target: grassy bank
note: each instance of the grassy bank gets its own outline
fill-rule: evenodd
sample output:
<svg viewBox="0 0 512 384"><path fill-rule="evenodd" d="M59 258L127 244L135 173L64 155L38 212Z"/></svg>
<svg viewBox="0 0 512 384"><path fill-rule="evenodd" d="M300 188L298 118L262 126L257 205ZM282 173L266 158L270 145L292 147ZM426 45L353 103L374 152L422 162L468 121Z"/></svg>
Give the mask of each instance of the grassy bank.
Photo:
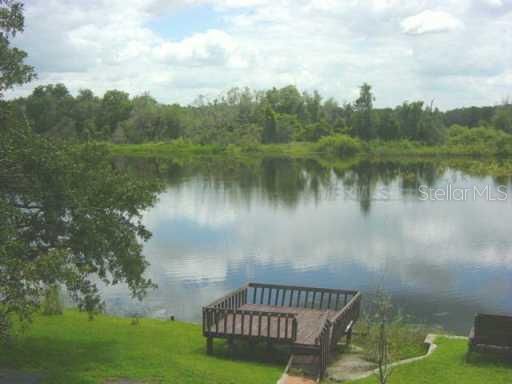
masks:
<svg viewBox="0 0 512 384"><path fill-rule="evenodd" d="M58 384L74 384L103 383L110 378L125 378L138 379L148 383L213 384L227 384L252 383L256 384L275 383L284 368L285 362L271 363L265 360L263 352L251 350L251 356L240 356L237 361L230 359L223 343L215 344L215 356L206 356L205 351L205 344L199 325L176 322L142 319L134 326L130 319L100 316L89 322L86 315L75 311L67 311L64 316L37 317L26 334L15 339L13 345L0 348L0 369L4 368L40 372L45 376L45 383Z"/></svg>
<svg viewBox="0 0 512 384"><path fill-rule="evenodd" d="M388 384L482 384L486 383L501 384L508 384L512 383L512 364L500 361L494 358L485 358L481 356L472 357L469 362L465 362L465 356L467 349L467 340L456 340L444 338L438 338L436 342L439 347L431 356L423 360L413 363L394 368ZM378 384L377 376L371 376L369 378L353 382L353 384Z"/></svg>
<svg viewBox="0 0 512 384"><path fill-rule="evenodd" d="M312 159L323 166L341 170L346 170L362 162L369 162L377 165L381 163L396 162L402 164L429 163L461 170L468 174L473 175L507 177L512 174L512 157L504 155L498 155L490 150L485 151L479 146L468 146L458 145L433 147L407 141L401 142L373 142L354 146L330 142L326 143L302 143L259 145L248 147L230 145L226 147L192 144L180 140L172 142L115 145L109 144L110 151L114 155L138 158L155 158L163 161L168 160L181 164L203 164L206 157L209 163L215 164L225 162L231 165L235 159L237 164L254 165L260 163L262 159L274 157L297 159ZM340 156L339 152L346 154L351 155Z"/></svg>
<svg viewBox="0 0 512 384"><path fill-rule="evenodd" d="M111 379L121 378L141 380L145 383L216 384L274 384L280 376L285 364L284 355L275 354L270 356L265 351L252 347L237 348L236 359L231 358L223 342L216 342L214 356L206 356L204 348L204 342L199 325L177 322L141 319L135 325L131 319L100 316L89 322L87 315L74 311L68 311L62 316L44 317L38 316L26 333L14 339L11 345L0 347L0 369L11 369L44 374L44 383L59 384L102 384ZM394 369L389 384L479 384L484 383L507 384L512 383L512 364L475 356L469 363L465 361L467 341L440 338L437 343L440 347L427 359ZM413 340L404 340L396 349L395 358L404 358L425 353L413 335ZM355 384L376 384L378 379L374 376L353 383ZM362 342L356 337L353 342Z"/></svg>
<svg viewBox="0 0 512 384"><path fill-rule="evenodd" d="M427 335L440 330L420 324L411 324L400 321L392 321L387 326L388 351L389 359L393 362L424 355L427 351L424 341ZM373 323L371 324L364 320L360 320L356 325L353 340L353 345L361 348L366 359L378 363L378 346L380 330L378 324Z"/></svg>
<svg viewBox="0 0 512 384"><path fill-rule="evenodd" d="M157 156L162 157L224 156L236 157L261 156L314 157L331 157L344 158L357 156L379 158L404 156L409 157L455 156L460 157L507 157L512 156L512 143L506 143L504 138L500 137L479 141L475 140L471 141L453 140L441 145L428 145L406 140L394 141L376 141L364 142L347 136L340 135L326 137L315 143L307 142L299 142L283 144L266 144L238 145L230 144L225 146L210 144L204 145L196 144L182 140L164 142L133 144L109 144L112 154L120 155L151 157Z"/></svg>
<svg viewBox="0 0 512 384"><path fill-rule="evenodd" d="M314 144L309 143L272 144L266 145L260 144L249 146L230 145L226 146L214 145L205 145L195 144L180 140L165 142L133 144L109 144L111 152L116 155L151 157L155 156L160 157L171 157L216 156L246 157L251 155L254 156L268 156L275 155L293 157L305 157L314 155L318 153Z"/></svg>

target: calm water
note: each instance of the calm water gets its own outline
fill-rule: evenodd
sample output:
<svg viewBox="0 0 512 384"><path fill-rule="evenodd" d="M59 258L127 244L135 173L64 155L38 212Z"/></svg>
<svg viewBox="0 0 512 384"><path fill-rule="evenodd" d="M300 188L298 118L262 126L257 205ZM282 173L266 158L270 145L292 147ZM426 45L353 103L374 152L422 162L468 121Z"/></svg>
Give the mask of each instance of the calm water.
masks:
<svg viewBox="0 0 512 384"><path fill-rule="evenodd" d="M381 286L390 293L396 306L417 321L439 325L459 333L466 333L476 312L512 312L512 195L509 179L496 179L486 176L471 176L459 168L427 162L341 164L333 168L311 160L268 159L248 164L238 164L231 161L206 161L180 165L174 161L118 159L116 165L144 177L158 177L166 180L166 190L160 194L158 203L144 215L144 222L154 235L145 247L145 253L151 265L147 274L160 286L142 303L131 301L125 287L107 288L105 292L109 311L127 314L141 313L163 317L173 314L180 320L199 321L201 307L220 295L248 281L256 281L359 289L369 295ZM427 188L439 188L450 196L443 199L439 191L437 200L425 200ZM467 188L466 201L460 201L462 192L459 188ZM503 201L491 201L505 196L509 197Z"/></svg>

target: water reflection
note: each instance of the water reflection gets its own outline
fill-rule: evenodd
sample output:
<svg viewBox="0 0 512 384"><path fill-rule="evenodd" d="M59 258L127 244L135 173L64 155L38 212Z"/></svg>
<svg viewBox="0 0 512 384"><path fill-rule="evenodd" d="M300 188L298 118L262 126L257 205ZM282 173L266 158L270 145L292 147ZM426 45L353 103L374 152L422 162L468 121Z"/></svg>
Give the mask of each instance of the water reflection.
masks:
<svg viewBox="0 0 512 384"><path fill-rule="evenodd" d="M354 161L325 164L320 161L273 158L242 162L221 159L180 163L175 161L128 159L116 159L116 166L143 177L157 177L165 180L168 186L158 202L143 218L154 236L146 245L145 252L151 265L149 275L160 286L143 304L131 302L123 287L106 290L110 310L116 312L145 311L149 314L168 315L172 313L185 320L198 320L201 306L227 290L251 280L332 287L358 288L370 293L381 285L391 292L396 303L419 320L442 325L446 328L465 333L476 311L512 312L512 297L506 293L512 291L512 244L507 223L512 219L511 201L493 202L480 199L465 201L421 201L418 189L421 185L441 188L449 183L459 187L490 185L493 189L504 185L509 191L510 179L471 175L469 167L429 161L385 162Z"/></svg>

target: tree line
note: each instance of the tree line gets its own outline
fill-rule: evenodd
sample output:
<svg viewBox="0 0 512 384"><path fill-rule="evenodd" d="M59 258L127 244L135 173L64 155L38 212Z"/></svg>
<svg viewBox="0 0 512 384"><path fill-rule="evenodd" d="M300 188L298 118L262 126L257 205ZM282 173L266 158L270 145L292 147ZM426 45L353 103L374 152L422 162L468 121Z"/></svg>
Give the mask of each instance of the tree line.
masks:
<svg viewBox="0 0 512 384"><path fill-rule="evenodd" d="M167 104L160 103L148 94L131 97L128 93L117 90L109 90L101 98L85 88L74 97L62 83L36 87L29 96L12 101L25 115L34 132L51 137L77 141L111 141L115 143L136 143L171 140L182 138L198 144L230 144L249 145L263 143L314 142L325 136L344 134L366 140L392 140L407 139L429 144L437 144L445 141L447 128L456 125L470 127L493 127L512 134L512 105L508 100L497 106L460 108L444 112L422 101L405 102L394 108L374 108L375 99L370 85L362 84L357 100L340 104L332 98L324 99L317 91L301 92L293 85L261 91L254 91L248 88L233 88L212 100L200 95L191 105Z"/></svg>

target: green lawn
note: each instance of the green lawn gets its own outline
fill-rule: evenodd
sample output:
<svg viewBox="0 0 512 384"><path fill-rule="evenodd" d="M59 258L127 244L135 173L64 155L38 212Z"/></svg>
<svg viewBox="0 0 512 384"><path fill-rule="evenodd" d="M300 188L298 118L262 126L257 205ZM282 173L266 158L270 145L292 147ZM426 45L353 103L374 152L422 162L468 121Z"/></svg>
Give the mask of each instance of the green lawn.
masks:
<svg viewBox="0 0 512 384"><path fill-rule="evenodd" d="M275 383L284 369L285 362L271 364L264 361L266 354L261 351L252 351L245 361L242 357L235 361L228 358L225 343L219 342L215 344L215 356L205 355L205 343L199 325L177 322L141 319L137 325L132 325L131 319L99 316L92 321L88 320L87 315L73 311L67 311L64 316L38 317L24 335L17 338L12 346L0 348L0 368L16 369L41 372L46 376L45 383L58 384L93 383L102 383L108 378L126 378L141 379L149 383L211 384L250 383L258 384Z"/></svg>
<svg viewBox="0 0 512 384"><path fill-rule="evenodd" d="M224 343L220 341L215 344L215 356L207 356L200 326L186 323L143 319L133 326L131 319L99 316L92 321L88 320L87 315L74 311L67 311L64 316L43 317L39 315L25 334L18 337L11 346L0 348L0 368L16 369L40 372L45 375L47 384L103 383L107 378L125 378L140 379L147 383L214 384L256 384L275 383L283 370L285 362L282 355L267 356L263 349L241 348L237 351L238 360L230 359ZM501 363L494 360L475 357L469 363L465 362L467 341L441 338L436 341L439 347L428 359L395 368L388 384L512 384L512 363ZM376 375L352 384L377 384ZM278 363L270 363L279 357Z"/></svg>
<svg viewBox="0 0 512 384"><path fill-rule="evenodd" d="M439 347L431 356L423 360L410 364L397 367L392 372L389 384L512 384L512 363L499 362L497 359L484 358L480 356L475 356L471 358L470 362L465 362L465 356L467 349L467 341L463 340L456 340L444 338L438 338L436 342ZM376 384L378 381L376 375L366 379L353 382L353 384Z"/></svg>

